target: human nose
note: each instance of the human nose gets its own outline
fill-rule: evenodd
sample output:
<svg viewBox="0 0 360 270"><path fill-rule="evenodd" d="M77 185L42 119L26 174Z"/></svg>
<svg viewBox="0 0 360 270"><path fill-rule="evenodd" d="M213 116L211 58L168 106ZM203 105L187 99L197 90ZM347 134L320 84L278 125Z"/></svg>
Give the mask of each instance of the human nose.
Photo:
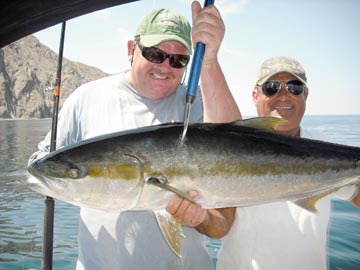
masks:
<svg viewBox="0 0 360 270"><path fill-rule="evenodd" d="M292 93L287 89L287 87L286 82L282 82L281 84L281 88L279 92L282 94L287 94L285 95L290 94Z"/></svg>
<svg viewBox="0 0 360 270"><path fill-rule="evenodd" d="M285 83L282 82L281 85L279 92L277 93L279 98L282 100L286 100L289 94L290 94L289 91L287 91Z"/></svg>

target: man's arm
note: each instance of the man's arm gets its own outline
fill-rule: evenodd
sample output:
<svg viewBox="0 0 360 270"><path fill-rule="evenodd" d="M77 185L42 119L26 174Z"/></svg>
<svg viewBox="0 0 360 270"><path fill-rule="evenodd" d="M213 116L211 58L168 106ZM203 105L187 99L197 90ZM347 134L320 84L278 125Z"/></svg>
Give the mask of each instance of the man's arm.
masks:
<svg viewBox="0 0 360 270"><path fill-rule="evenodd" d="M198 1L192 2L192 16L193 20L192 39L194 44L201 42L205 44L205 52L203 60L200 78L200 84L204 108L204 122L229 122L241 119L241 114L231 93L217 59L217 55L225 32L225 27L219 12L215 6L211 5L202 9ZM175 217L182 225L196 228L198 231L211 237L218 238L225 236L230 229L234 219L235 213L235 208L208 209L204 209L200 206L178 196L175 196L167 206L167 211ZM196 192L191 190L190 195L196 197Z"/></svg>
<svg viewBox="0 0 360 270"><path fill-rule="evenodd" d="M171 214L184 226L194 227L196 229L200 232L214 238L220 238L226 235L230 229L234 219L235 213L235 208L204 209L199 205L193 203L179 196L175 196L170 202L167 206L166 210ZM191 197L195 198L197 194L194 190L188 193Z"/></svg>
<svg viewBox="0 0 360 270"><path fill-rule="evenodd" d="M360 182L344 186L337 190L334 194L335 197L342 200L347 201L351 203L356 207L360 208Z"/></svg>
<svg viewBox="0 0 360 270"><path fill-rule="evenodd" d="M359 208L360 208L360 183L356 184L357 189L357 193L354 198L353 198L351 202L352 202L353 205Z"/></svg>

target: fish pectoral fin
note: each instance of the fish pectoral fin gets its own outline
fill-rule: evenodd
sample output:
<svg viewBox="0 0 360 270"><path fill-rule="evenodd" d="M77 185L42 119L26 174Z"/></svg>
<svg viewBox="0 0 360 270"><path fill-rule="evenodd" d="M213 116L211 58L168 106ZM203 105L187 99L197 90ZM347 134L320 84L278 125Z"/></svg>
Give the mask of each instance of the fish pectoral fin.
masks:
<svg viewBox="0 0 360 270"><path fill-rule="evenodd" d="M160 188L174 193L193 203L196 203L192 197L191 197L186 193L168 184L167 181L162 181L164 180L157 178L159 177L149 177L145 182L156 186Z"/></svg>
<svg viewBox="0 0 360 270"><path fill-rule="evenodd" d="M256 118L251 118L243 120L241 120L233 122L233 124L237 125L250 127L262 129L275 131L277 126L282 124L286 124L287 120L281 118L273 117L254 117Z"/></svg>
<svg viewBox="0 0 360 270"><path fill-rule="evenodd" d="M173 216L164 209L160 210L155 210L153 211L163 236L168 245L173 252L179 257L181 257L181 247L180 238L182 234L182 230L181 225Z"/></svg>
<svg viewBox="0 0 360 270"><path fill-rule="evenodd" d="M293 201L292 202L300 207L305 209L313 213L318 215L319 213L319 212L316 207L316 203L321 199L334 192L339 189L333 189L323 193L313 196L304 198Z"/></svg>

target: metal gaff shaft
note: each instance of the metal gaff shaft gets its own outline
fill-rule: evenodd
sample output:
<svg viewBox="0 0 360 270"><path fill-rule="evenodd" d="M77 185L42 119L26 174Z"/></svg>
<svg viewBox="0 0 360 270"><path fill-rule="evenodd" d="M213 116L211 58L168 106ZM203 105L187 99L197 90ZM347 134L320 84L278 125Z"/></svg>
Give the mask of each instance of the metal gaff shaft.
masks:
<svg viewBox="0 0 360 270"><path fill-rule="evenodd" d="M201 69L202 64L205 50L205 46L206 45L199 41L196 45L190 72L188 84L188 88L186 96L186 103L184 119L184 127L182 136L181 141L184 142L186 135L189 123L190 116L191 106L195 99L198 86ZM205 0L204 7L214 4L214 0Z"/></svg>

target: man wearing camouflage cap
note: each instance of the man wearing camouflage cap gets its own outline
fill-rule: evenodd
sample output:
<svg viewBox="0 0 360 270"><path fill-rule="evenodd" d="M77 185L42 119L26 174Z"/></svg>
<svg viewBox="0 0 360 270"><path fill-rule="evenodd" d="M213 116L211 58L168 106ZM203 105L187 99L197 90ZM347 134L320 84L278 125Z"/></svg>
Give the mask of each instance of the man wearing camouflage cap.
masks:
<svg viewBox="0 0 360 270"><path fill-rule="evenodd" d="M306 105L306 101L308 94L307 80L304 68L302 66L298 61L292 58L283 56L279 56L268 59L264 62L259 70L254 91L252 93L254 103L257 109L258 116L269 116L280 117L288 121L284 124L278 127L278 131L290 135L300 135L300 123L305 111Z"/></svg>
<svg viewBox="0 0 360 270"><path fill-rule="evenodd" d="M280 202L247 207L237 208L233 225L228 233L222 240L222 247L218 256L217 270L257 269L284 270L327 270L327 227L329 222L331 205L331 196L327 196L316 203L316 207L319 211L319 215L314 214L290 202ZM302 65L295 59L283 56L269 58L262 65L258 74L253 92L253 100L257 110L258 116L270 116L279 117L287 120L287 122L277 127L277 131L289 135L319 139L319 135L300 127L300 123L305 112L306 102L309 93L305 71ZM340 189L335 195L339 198L350 201L356 206L360 206L359 186L352 185Z"/></svg>

